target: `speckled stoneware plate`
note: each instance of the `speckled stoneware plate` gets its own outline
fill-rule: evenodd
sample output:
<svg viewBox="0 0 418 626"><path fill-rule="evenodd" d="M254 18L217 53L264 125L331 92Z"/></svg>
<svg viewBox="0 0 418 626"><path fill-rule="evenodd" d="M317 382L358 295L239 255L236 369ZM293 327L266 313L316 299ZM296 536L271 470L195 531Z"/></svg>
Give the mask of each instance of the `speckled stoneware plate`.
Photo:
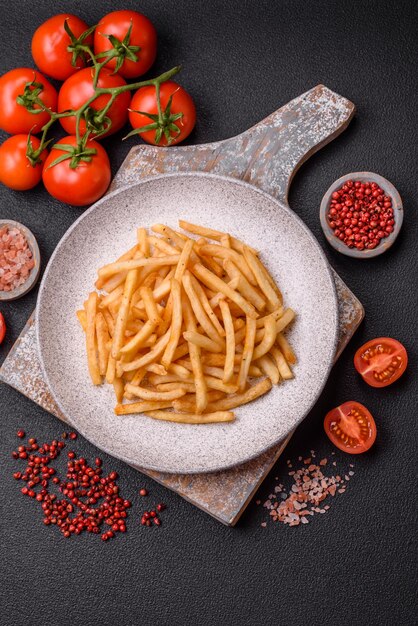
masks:
<svg viewBox="0 0 418 626"><path fill-rule="evenodd" d="M107 452L129 463L158 471L182 473L210 472L236 465L255 457L284 438L306 415L319 395L327 379L335 352L337 336L337 300L331 272L321 248L307 227L292 211L270 196L247 183L210 174L190 173L157 176L109 194L80 217L60 241L48 265L40 289L37 308L37 333L42 366L49 386L59 407L71 423L88 439ZM92 387L88 372L83 334L75 315L93 286L98 268L119 256L135 243L136 228L162 222L177 228L178 218L228 231L259 250L263 260L283 291L285 303L295 309L298 316L290 332L290 340L299 358L294 379L274 388L270 393L236 411L237 420L231 424L187 425L152 420L144 415L118 417L114 413L114 391L110 386Z"/></svg>

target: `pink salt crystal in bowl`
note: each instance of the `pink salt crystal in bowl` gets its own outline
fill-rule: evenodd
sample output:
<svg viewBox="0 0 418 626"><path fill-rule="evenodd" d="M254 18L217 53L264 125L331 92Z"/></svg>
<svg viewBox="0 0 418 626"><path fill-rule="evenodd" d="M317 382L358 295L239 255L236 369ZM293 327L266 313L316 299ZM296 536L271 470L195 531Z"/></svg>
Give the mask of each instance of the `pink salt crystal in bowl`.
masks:
<svg viewBox="0 0 418 626"><path fill-rule="evenodd" d="M40 273L40 251L36 240L32 232L22 224L12 220L0 220L0 301L4 302L14 300L23 296L35 285Z"/></svg>

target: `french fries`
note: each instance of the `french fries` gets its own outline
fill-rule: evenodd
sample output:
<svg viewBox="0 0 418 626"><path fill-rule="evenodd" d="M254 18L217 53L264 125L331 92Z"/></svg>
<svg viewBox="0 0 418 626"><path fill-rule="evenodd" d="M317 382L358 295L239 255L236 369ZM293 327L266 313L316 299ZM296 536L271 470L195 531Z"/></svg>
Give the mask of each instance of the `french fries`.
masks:
<svg viewBox="0 0 418 626"><path fill-rule="evenodd" d="M296 356L285 334L296 313L290 308L285 308L280 290L260 259L258 252L232 235L179 220L187 235L162 224L152 226L153 235L144 228L137 228L137 243L115 261L99 269L96 290L89 294L84 306L76 314L85 335L88 369L94 386L106 383L113 385L116 398L115 414L121 416L141 413L153 419L192 424L230 422L235 419L233 410L269 392L273 385L293 378L292 365L296 363Z"/></svg>

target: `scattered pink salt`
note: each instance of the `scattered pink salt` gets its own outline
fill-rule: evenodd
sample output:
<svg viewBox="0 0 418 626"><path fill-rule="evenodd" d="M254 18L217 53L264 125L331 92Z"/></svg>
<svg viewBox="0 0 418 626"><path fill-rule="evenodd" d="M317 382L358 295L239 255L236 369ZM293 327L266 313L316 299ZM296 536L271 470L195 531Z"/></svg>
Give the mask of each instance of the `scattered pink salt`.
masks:
<svg viewBox="0 0 418 626"><path fill-rule="evenodd" d="M322 508L317 505L330 496L335 496L337 492L342 495L346 490L346 484L340 475L332 476L324 476L323 469L328 462L327 458L322 459L317 466L311 462L312 458L316 458L313 450L310 458L298 457L299 465L303 458L303 465L298 469L290 471L288 475L292 477L293 483L287 491L281 483L274 488L274 494L270 494L268 499L263 505L269 512L269 516L272 521L279 522L292 526L308 523L307 516L312 516L316 513L323 514L329 510L330 506L326 505ZM345 481L349 481L349 477L355 473L350 471L345 477ZM291 461L287 460L287 465L291 467ZM335 460L332 466L336 466Z"/></svg>
<svg viewBox="0 0 418 626"><path fill-rule="evenodd" d="M16 228L10 228L6 225L0 229L0 291L11 291L15 289L25 282L28 276L30 271L35 265L30 248L24 235Z"/></svg>

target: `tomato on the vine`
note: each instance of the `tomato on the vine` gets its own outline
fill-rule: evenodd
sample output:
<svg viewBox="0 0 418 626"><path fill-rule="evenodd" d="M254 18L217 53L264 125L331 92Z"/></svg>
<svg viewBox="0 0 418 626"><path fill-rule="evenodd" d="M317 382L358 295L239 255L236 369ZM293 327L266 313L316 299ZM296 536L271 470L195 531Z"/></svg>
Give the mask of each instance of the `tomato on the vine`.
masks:
<svg viewBox="0 0 418 626"><path fill-rule="evenodd" d="M31 68L18 68L8 72L0 77L0 128L10 134L31 133L39 133L41 129L50 119L50 114L46 111L35 113L29 111L21 104L16 101L20 95L34 110L42 110L42 105L34 101L37 97L46 108L56 112L57 104L57 91L41 73Z"/></svg>
<svg viewBox="0 0 418 626"><path fill-rule="evenodd" d="M58 112L80 108L95 92L93 84L95 72L93 68L85 68L68 78L61 87L58 98ZM102 137L115 133L123 127L128 118L128 113L131 97L130 92L126 91L118 95L105 116L111 120L111 127ZM89 121L89 128L93 136L98 132L96 111L103 109L111 97L108 93L96 98L92 103L87 114ZM104 68L100 70L97 86L99 88L112 88L126 86L126 81L117 74L112 74L111 70ZM75 116L60 118L60 123L69 134L76 134L76 120ZM80 123L80 133L84 134L86 130L86 119L81 118Z"/></svg>
<svg viewBox="0 0 418 626"><path fill-rule="evenodd" d="M5 336L6 332L6 326L4 317L2 313L0 311L0 344L1 344Z"/></svg>
<svg viewBox="0 0 418 626"><path fill-rule="evenodd" d="M40 159L33 165L27 155L28 141L28 135L20 134L8 138L0 147L0 182L12 189L20 191L31 189L39 183L42 177L42 169L48 153L46 149L41 152ZM32 154L40 147L40 141L37 137L31 136L29 140Z"/></svg>
<svg viewBox="0 0 418 626"><path fill-rule="evenodd" d="M183 88L173 81L168 81L160 85L160 98L162 117L160 121L155 86L148 86L140 88L134 95L131 102L129 116L130 123L143 140L151 144L164 146L177 144L187 138L194 128L196 120L196 110L192 97Z"/></svg>
<svg viewBox="0 0 418 626"><path fill-rule="evenodd" d="M93 34L91 33L82 38L83 33L87 31L89 27L81 18L69 13L54 15L38 27L32 38L32 55L35 62L41 71L54 78L63 81L86 65L86 59L82 53L78 54L69 49L74 42L64 27L65 22L73 35L75 42L81 38L80 43L89 46L93 46Z"/></svg>
<svg viewBox="0 0 418 626"><path fill-rule="evenodd" d="M324 422L324 426L326 433L333 444L343 451L348 453L355 454L363 453L371 448L375 441L377 432L376 425L373 417L366 407L355 401L349 401L331 410L326 416Z"/></svg>
<svg viewBox="0 0 418 626"><path fill-rule="evenodd" d="M140 76L147 72L155 61L157 46L157 36L155 28L149 19L136 11L128 10L113 11L102 18L96 28L94 36L94 52L100 62L110 58L105 67L116 69L118 73L126 78L132 78ZM117 52L118 56L111 56Z"/></svg>
<svg viewBox="0 0 418 626"><path fill-rule="evenodd" d="M389 385L396 381L404 372L407 366L408 360L408 356L405 347L398 341L394 339L386 337L383 337L371 340L359 348L356 353L354 359L354 366L368 384L373 387L384 387Z"/></svg>
<svg viewBox="0 0 418 626"><path fill-rule="evenodd" d="M111 180L111 171L108 156L104 148L97 141L89 140L86 144L86 149L95 150L95 154L90 155L84 160L80 160L76 167L71 167L71 157L53 165L54 161L63 156L66 152L55 146L59 145L77 148L77 140L75 136L68 136L59 140L53 147L45 162L42 176L45 187L51 195L62 202L77 206L82 206L90 204L96 201L106 192Z"/></svg>

